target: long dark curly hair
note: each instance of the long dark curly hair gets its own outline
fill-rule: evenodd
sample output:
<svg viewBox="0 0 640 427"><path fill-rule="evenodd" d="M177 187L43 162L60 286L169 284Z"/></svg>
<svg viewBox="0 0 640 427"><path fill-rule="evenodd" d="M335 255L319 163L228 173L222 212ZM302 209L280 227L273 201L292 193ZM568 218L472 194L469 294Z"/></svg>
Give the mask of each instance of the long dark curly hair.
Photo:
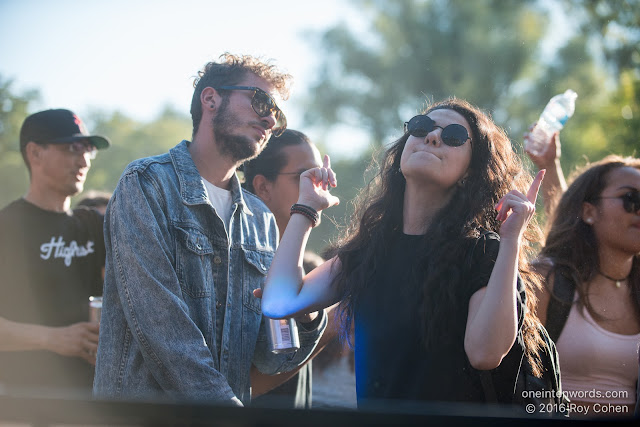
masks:
<svg viewBox="0 0 640 427"><path fill-rule="evenodd" d="M573 181L561 198L550 219L545 245L541 252L541 257L551 260L553 264L548 276L553 272L560 271L571 278L575 284L579 297L579 303L584 305L595 319L603 318L593 310L588 297L590 282L600 269L599 246L596 236L591 226L583 221L582 215L583 203L587 202L597 206L601 202L598 198L607 185L609 176L614 170L624 167L630 167L640 170L640 159L610 155L595 163L587 164L584 168L576 170L572 176ZM640 254L635 254L629 279L636 314L640 319Z"/></svg>
<svg viewBox="0 0 640 427"><path fill-rule="evenodd" d="M420 292L420 313L423 342L427 349L442 344L442 330L451 330L452 314L468 306L468 301L462 301L459 295L465 271L463 265L471 246L484 230L498 232L501 224L496 219L495 205L510 190L517 189L525 193L533 178L524 169L505 132L492 121L489 115L464 100L451 98L428 106L423 114L439 109L448 109L458 112L466 119L472 130L472 156L467 177L447 204L439 210L421 241L421 261L415 268L416 277L424 277ZM385 250L394 235L402 230L405 178L399 170L401 156L409 135L406 133L384 152L376 175L362 191L355 203L355 213L342 238L334 244L331 254L339 257L341 267L333 284L343 298L342 309L345 331L349 330L354 317L354 308L373 279L377 266L384 265ZM526 351L535 369L538 365L535 357L542 341L538 332L535 311L536 298L533 290L540 285L541 278L530 268L529 260L535 255L534 244L540 241L543 234L533 218L525 232L518 262L519 272L526 285L527 307L523 328ZM447 334L452 341L465 331L466 316L452 316L459 318L455 334Z"/></svg>

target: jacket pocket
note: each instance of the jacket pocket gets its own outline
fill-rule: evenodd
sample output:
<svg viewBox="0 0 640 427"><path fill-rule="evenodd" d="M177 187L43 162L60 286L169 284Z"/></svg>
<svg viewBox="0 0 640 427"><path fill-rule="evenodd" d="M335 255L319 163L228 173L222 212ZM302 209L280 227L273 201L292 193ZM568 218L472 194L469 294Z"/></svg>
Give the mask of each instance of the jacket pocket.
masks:
<svg viewBox="0 0 640 427"><path fill-rule="evenodd" d="M213 248L209 240L203 232L196 228L192 227L174 225L177 243L176 258L176 270L181 287L184 293L193 298L201 298L210 297L213 283L213 273L212 262Z"/></svg>
<svg viewBox="0 0 640 427"><path fill-rule="evenodd" d="M243 249L244 256L243 275L243 302L245 306L261 315L261 299L257 298L253 295L253 290L259 288L263 288L267 273L274 256L273 252L269 252L254 250Z"/></svg>

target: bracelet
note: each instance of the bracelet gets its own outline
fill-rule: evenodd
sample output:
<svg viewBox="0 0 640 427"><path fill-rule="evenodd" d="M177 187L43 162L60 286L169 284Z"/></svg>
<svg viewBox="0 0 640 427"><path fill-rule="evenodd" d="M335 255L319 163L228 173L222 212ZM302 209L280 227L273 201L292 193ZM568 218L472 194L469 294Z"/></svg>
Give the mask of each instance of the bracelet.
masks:
<svg viewBox="0 0 640 427"><path fill-rule="evenodd" d="M312 223L312 228L316 226L318 222L319 216L318 212L313 208L309 206L301 204L293 204L290 210L290 215L293 215L295 213L301 214L309 219Z"/></svg>
<svg viewBox="0 0 640 427"><path fill-rule="evenodd" d="M313 208L307 205L299 204L295 203L297 204L292 205L291 210L300 211L306 212L308 214L317 220L318 220L319 216L318 212Z"/></svg>

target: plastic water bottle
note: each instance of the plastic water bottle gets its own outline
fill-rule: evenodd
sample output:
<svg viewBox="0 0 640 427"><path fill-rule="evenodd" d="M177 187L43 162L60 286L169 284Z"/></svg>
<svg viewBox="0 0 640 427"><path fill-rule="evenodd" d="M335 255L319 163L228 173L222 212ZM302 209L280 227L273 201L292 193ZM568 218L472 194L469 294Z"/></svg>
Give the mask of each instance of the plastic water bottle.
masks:
<svg viewBox="0 0 640 427"><path fill-rule="evenodd" d="M551 98L542 113L530 135L529 136L525 149L535 155L541 155L545 150L552 135L562 129L569 118L573 115L575 108L575 101L578 95L575 91L568 89L563 94L559 94Z"/></svg>

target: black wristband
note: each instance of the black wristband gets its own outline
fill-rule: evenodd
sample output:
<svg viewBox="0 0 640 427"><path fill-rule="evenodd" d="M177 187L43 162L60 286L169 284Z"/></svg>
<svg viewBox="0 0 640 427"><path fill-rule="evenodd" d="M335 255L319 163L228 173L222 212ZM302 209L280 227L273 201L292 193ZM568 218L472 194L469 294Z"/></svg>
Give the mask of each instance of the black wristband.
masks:
<svg viewBox="0 0 640 427"><path fill-rule="evenodd" d="M317 224L317 219L310 213L304 210L296 208L292 208L290 214L291 215L296 214L294 213L300 214L304 216L311 221L312 225L312 228L316 226Z"/></svg>
<svg viewBox="0 0 640 427"><path fill-rule="evenodd" d="M290 214L298 213L303 215L309 219L312 223L312 227L316 226L318 222L319 216L318 212L313 208L309 206L301 204L295 204L291 206Z"/></svg>
<svg viewBox="0 0 640 427"><path fill-rule="evenodd" d="M301 209L307 211L313 215L316 216L318 216L318 211L313 208L307 205L301 204L295 203L297 204L292 205L291 209L297 208L295 209Z"/></svg>

